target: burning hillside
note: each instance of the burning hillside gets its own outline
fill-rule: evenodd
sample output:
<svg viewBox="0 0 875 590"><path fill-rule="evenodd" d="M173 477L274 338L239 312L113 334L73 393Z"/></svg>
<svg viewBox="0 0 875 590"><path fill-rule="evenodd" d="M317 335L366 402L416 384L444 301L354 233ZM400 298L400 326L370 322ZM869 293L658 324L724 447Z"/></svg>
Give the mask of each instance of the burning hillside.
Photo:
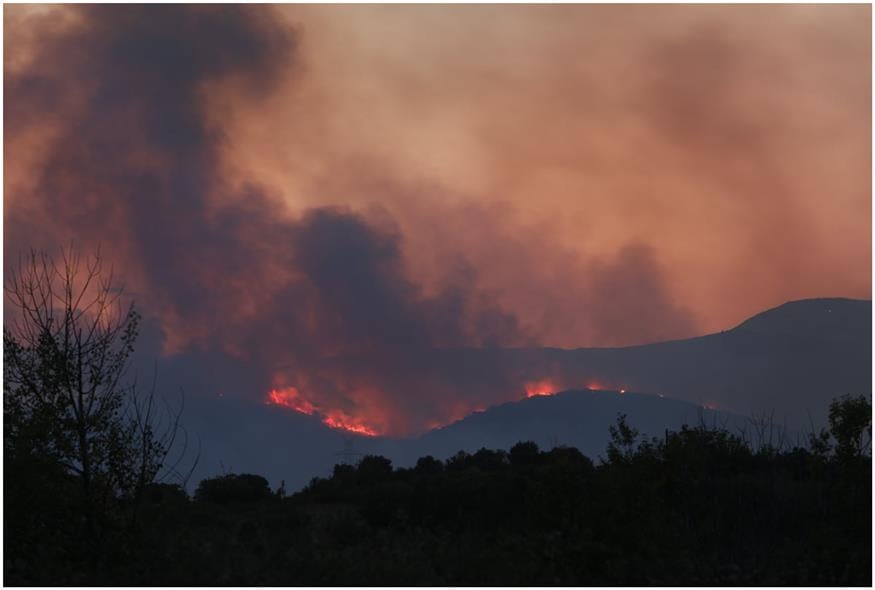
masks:
<svg viewBox="0 0 875 590"><path fill-rule="evenodd" d="M398 435L411 434L442 427L457 421L473 413L480 411L491 405L539 396L551 396L568 389L585 389L591 391L609 391L625 393L625 389L606 387L602 382L593 379L583 380L571 380L552 377L525 381L521 387L506 389L511 394L504 396L490 396L491 401L487 404L479 403L480 396L472 396L470 400L457 399L452 403L436 408L438 415L420 425L407 429L393 427L392 412L379 402L392 397L372 390L368 395L356 396L363 402L353 410L321 404L319 395L302 393L300 388L293 386L279 386L270 390L266 397L265 403L289 409L299 413L319 418L328 427L365 436Z"/></svg>

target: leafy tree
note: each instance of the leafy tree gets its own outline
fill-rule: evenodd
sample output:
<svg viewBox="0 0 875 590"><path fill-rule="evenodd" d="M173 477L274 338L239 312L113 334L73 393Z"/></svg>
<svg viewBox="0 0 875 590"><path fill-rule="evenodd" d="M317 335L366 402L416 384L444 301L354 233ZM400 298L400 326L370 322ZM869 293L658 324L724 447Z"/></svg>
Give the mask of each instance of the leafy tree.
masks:
<svg viewBox="0 0 875 590"><path fill-rule="evenodd" d="M824 460L828 456L831 450L830 437L830 433L823 427L818 434L813 432L809 434L808 444L811 454Z"/></svg>
<svg viewBox="0 0 875 590"><path fill-rule="evenodd" d="M607 447L608 462L612 464L627 462L633 457L635 450L635 446L639 436L639 431L627 424L625 414L618 414L616 425L610 425L609 430L611 441Z"/></svg>
<svg viewBox="0 0 875 590"><path fill-rule="evenodd" d="M510 463L515 466L537 464L539 456L539 447L535 442L531 441L517 442L510 450L509 455Z"/></svg>
<svg viewBox="0 0 875 590"><path fill-rule="evenodd" d="M471 455L463 450L460 450L453 456L447 459L446 464L446 470L451 471L462 471L468 467Z"/></svg>
<svg viewBox="0 0 875 590"><path fill-rule="evenodd" d="M352 465L348 464L336 464L333 469L333 477L339 480L346 478L351 478L355 475L356 467Z"/></svg>
<svg viewBox="0 0 875 590"><path fill-rule="evenodd" d="M588 471L593 468L593 464L591 460L580 452L577 448L565 446L557 446L546 453L548 460L554 464L561 465L566 465L580 467Z"/></svg>
<svg viewBox="0 0 875 590"><path fill-rule="evenodd" d="M357 467L357 473L360 480L368 483L382 480L388 477L392 474L392 461L382 456L368 455L361 459Z"/></svg>
<svg viewBox="0 0 875 590"><path fill-rule="evenodd" d="M275 492L275 494L278 499L282 499L286 497L287 495L285 480L281 480L281 484L280 485Z"/></svg>
<svg viewBox="0 0 875 590"><path fill-rule="evenodd" d="M195 491L194 497L197 502L220 504L245 503L256 502L273 498L268 482L263 476L251 474L228 474L223 476L202 480Z"/></svg>
<svg viewBox="0 0 875 590"><path fill-rule="evenodd" d="M443 463L430 455L428 456L422 457L418 459L415 468L415 472L422 474L435 474L443 472Z"/></svg>
<svg viewBox="0 0 875 590"><path fill-rule="evenodd" d="M168 504L186 504L189 500L186 490L180 484L160 483L151 483L145 489L143 495L143 500L153 504L167 505Z"/></svg>
<svg viewBox="0 0 875 590"><path fill-rule="evenodd" d="M503 450L495 451L481 447L471 458L471 462L481 470L486 471L493 471L501 468L508 463L508 456Z"/></svg>
<svg viewBox="0 0 875 590"><path fill-rule="evenodd" d="M829 414L830 433L836 441L836 454L839 459L844 460L861 456L871 443L871 430L872 410L871 405L864 395L856 396L845 395L833 400L830 405Z"/></svg>
<svg viewBox="0 0 875 590"><path fill-rule="evenodd" d="M104 269L100 252L84 260L70 249L59 262L46 254L33 252L9 272L4 284L8 315L4 327L4 456L18 464L52 462L77 477L81 483L84 517L90 545L94 546L99 527L107 512L110 500L117 498L136 499L156 477L176 437L179 414L160 432L154 409L154 389L145 395L139 393L134 382L127 382L125 377L138 332L140 317L132 303L122 304L122 291L114 284L112 272Z"/></svg>

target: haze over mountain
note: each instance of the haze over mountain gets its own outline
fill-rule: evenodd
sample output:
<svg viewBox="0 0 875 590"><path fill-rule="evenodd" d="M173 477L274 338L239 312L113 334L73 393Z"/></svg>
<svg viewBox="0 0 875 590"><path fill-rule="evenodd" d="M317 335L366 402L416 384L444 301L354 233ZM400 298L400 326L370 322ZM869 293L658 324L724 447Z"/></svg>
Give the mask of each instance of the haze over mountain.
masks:
<svg viewBox="0 0 875 590"><path fill-rule="evenodd" d="M828 293L871 299L871 35L868 6L629 6L399 7L16 5L4 13L9 34L5 64L5 259L10 268L30 247L56 254L71 242L86 255L102 244L107 265L161 335L147 353L186 360L193 385L207 372L215 383L187 390L264 399L273 388L284 390L284 399L336 423L391 436L411 436L523 395L527 388L562 373L551 389L579 388L609 376L619 382L598 385L649 391L654 380L708 403L738 397L734 384L714 383L652 366L625 373L636 352L495 352L513 347L629 346L689 337L718 330L773 303Z"/></svg>
<svg viewBox="0 0 875 590"><path fill-rule="evenodd" d="M4 454L16 521L10 561L27 581L112 584L147 578L175 555L194 583L259 583L258 571L336 570L337 554L361 584L395 581L357 571L403 563L408 539L420 539L425 564L470 563L479 573L489 570L460 537L492 552L505 527L499 520L461 537L445 536L447 523L467 528L468 518L436 516L438 545L399 510L400 537L370 528L354 561L332 544L296 524L276 537L244 535L229 545L210 546L225 516L240 516L234 507L203 513L204 491L185 510L193 520L180 520L172 506L155 507L170 526L142 517L142 536L131 528L144 501L179 490L150 486L156 469L192 490L203 477L247 473L202 487L257 483L269 529L300 509L300 497L277 503L260 475L292 492L339 463L378 453L405 467L426 453L439 457L531 440L543 448L573 444L597 462L618 413L649 437L702 421L737 432L767 419L796 438L826 425L830 401L843 394L872 395L872 9L866 5L482 5L16 4L4 9L4 408ZM647 481L654 505L677 484L648 469L622 483L613 464L594 469L573 452L546 453L537 470L525 458L482 479L503 501L459 487L490 510L515 505L503 488L520 474L549 490L553 471L603 479L604 511L573 487L559 495L598 518L564 519L566 506L541 497L534 515L549 538L531 543L529 526L509 550L493 552L500 565L528 554L538 573L559 549L572 569L587 554L597 568L639 573L626 540L636 533L646 561L660 566L677 557L680 583L708 581L693 570L723 568L725 558L747 569L777 558L782 575L802 563L841 568L856 561L832 559L862 548L858 504L870 487L847 488L840 469L795 485L796 453L755 453L754 479L736 468L737 440L705 458L713 432L666 435L664 473L687 469L689 454L672 455L676 438L706 467L728 472L726 482L696 473L697 503L657 506L663 521L623 513ZM859 426L872 412L860 396L834 405L849 416L834 428L835 453L813 453L802 462L816 470L862 455ZM368 478L371 465L392 484L410 476L373 457L357 470L337 469L340 487ZM487 454L451 462L443 475L463 483ZM700 514L721 502L730 543ZM830 507L836 513L802 539L793 528ZM752 532L769 531L743 564L736 549ZM773 527L767 517L800 494L806 498ZM604 557L600 530L615 538L613 566ZM206 513L218 515L200 534L189 535ZM761 515L735 501L742 487ZM394 503L391 485L377 488L381 502ZM792 537L792 555L770 541ZM859 532L830 543L841 527ZM120 578L98 576L112 562Z"/></svg>
<svg viewBox="0 0 875 590"><path fill-rule="evenodd" d="M872 325L872 301L832 298L794 301L756 315L730 330L695 338L634 347L572 350L550 349L514 351L510 362L536 367L558 367L557 378L566 388L586 379L596 379L601 385L638 391L659 392L671 397L746 415L752 412L771 412L797 426L809 425L809 413L816 423L823 423L829 399L845 393L871 393Z"/></svg>
<svg viewBox="0 0 875 590"><path fill-rule="evenodd" d="M718 423L733 431L750 425L749 420L771 414L776 426L785 427L794 435L825 425L829 400L844 393L871 394L871 301L844 299L817 299L791 302L752 317L731 330L696 338L635 347L608 349L476 349L440 351L442 365L449 369L459 362L539 377L556 386L543 394L573 389L557 395L539 395L499 404L418 436L400 438L360 436L325 426L319 419L284 408L227 397L189 396L185 416L186 429L200 437L201 459L192 481L224 471L244 471L264 474L276 486L283 479L289 489L297 489L316 475L325 475L336 462L353 461L362 454L379 453L404 466L429 453L443 459L459 450L474 451L482 447L506 448L520 440L532 440L545 447L557 444L575 446L594 458L604 451L609 439L608 429L621 411L629 416L629 423L648 435L658 436L683 424ZM197 391L200 379L188 385Z"/></svg>
<svg viewBox="0 0 875 590"><path fill-rule="evenodd" d="M500 405L471 415L451 425L431 431L418 438L403 442L395 449L389 447L387 456L394 457L403 465L414 464L420 456L431 455L444 460L460 450L472 453L482 448L507 450L519 441L533 441L544 449L560 446L573 446L594 460L604 455L609 440L609 426L615 424L619 414L626 415L628 424L648 438L655 436L662 438L665 429L678 430L682 425L720 427L736 433L746 429L749 434L752 426L745 417L716 411L654 394L600 390L570 390L551 395L541 395Z"/></svg>

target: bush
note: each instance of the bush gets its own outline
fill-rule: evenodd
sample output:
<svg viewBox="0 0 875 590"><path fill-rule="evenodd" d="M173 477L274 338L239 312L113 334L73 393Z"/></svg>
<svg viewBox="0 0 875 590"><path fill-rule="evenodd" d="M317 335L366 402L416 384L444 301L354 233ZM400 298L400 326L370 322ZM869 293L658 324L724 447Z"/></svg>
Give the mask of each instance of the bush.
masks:
<svg viewBox="0 0 875 590"><path fill-rule="evenodd" d="M169 504L183 504L188 502L189 498L185 490L179 484L152 483L145 487L143 494L143 500L147 503L164 505Z"/></svg>
<svg viewBox="0 0 875 590"><path fill-rule="evenodd" d="M228 475L207 479L200 482L194 497L196 501L215 504L248 503L266 500L273 497L269 488L267 480L262 476L250 474L228 474Z"/></svg>
<svg viewBox="0 0 875 590"><path fill-rule="evenodd" d="M421 474L437 474L443 472L443 463L430 455L418 459L415 468L415 472Z"/></svg>
<svg viewBox="0 0 875 590"><path fill-rule="evenodd" d="M387 479L393 472L391 460L381 456L369 455L363 458L359 463L357 469L357 473L360 480L365 483L373 483Z"/></svg>
<svg viewBox="0 0 875 590"><path fill-rule="evenodd" d="M519 442L513 446L510 450L509 456L511 464L515 466L537 464L539 457L539 448L537 444L531 441Z"/></svg>

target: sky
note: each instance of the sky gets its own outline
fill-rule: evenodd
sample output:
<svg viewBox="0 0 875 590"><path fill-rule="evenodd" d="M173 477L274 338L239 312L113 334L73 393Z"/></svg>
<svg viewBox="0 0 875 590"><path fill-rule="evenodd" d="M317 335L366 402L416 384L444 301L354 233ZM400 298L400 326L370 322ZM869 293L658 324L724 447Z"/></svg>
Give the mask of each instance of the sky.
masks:
<svg viewBox="0 0 875 590"><path fill-rule="evenodd" d="M524 346L624 346L699 335L730 328L751 315L786 301L811 297L871 298L871 6L861 5L617 5L44 6L4 6L4 255L7 266L23 249L101 248L152 327L156 355L190 359L192 369L231 359L253 376L243 395L262 400L272 388L302 408L378 432L408 433L458 416L519 386L487 366L448 375L434 359L435 349Z"/></svg>

